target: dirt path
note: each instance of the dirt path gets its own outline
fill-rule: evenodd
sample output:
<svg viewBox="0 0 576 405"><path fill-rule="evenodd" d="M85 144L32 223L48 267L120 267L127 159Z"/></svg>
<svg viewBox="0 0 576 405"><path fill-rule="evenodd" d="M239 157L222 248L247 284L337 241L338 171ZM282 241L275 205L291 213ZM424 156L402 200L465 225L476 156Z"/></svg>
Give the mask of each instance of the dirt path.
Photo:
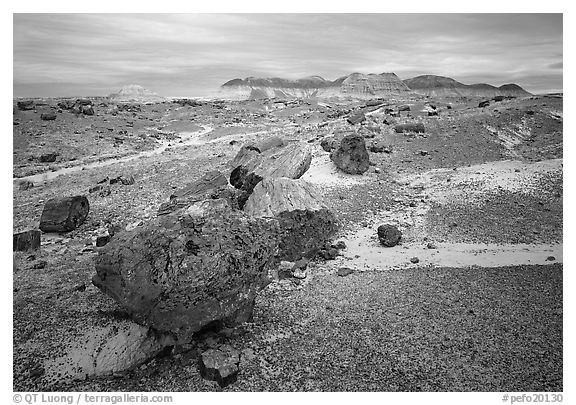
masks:
<svg viewBox="0 0 576 405"><path fill-rule="evenodd" d="M68 167L57 170L19 178L15 178L14 181L30 180L34 183L41 183L50 181L59 176L73 173L94 168L98 168L131 161L137 159L144 158L160 154L168 148L178 148L190 145L197 145L197 139L211 132L213 128L206 125L199 125L203 127L202 131L187 133L182 131L180 142L164 140L159 141L161 145L156 148L148 151L144 151L136 154L118 158L114 158L96 162Z"/></svg>

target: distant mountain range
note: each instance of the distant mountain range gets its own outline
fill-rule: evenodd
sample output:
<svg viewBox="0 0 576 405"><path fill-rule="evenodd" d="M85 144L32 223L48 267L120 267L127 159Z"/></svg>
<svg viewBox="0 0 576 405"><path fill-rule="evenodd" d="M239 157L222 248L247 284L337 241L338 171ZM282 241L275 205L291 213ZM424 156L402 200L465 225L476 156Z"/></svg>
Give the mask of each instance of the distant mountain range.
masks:
<svg viewBox="0 0 576 405"><path fill-rule="evenodd" d="M133 84L124 86L118 93L113 93L108 96L109 100L117 102L135 102L146 103L161 102L167 99L139 85Z"/></svg>
<svg viewBox="0 0 576 405"><path fill-rule="evenodd" d="M431 75L422 75L410 79L402 80L408 87L417 94L434 97L444 96L445 97L455 97L459 96L476 97L512 96L519 97L528 96L532 95L517 84L507 84L497 87L483 83L467 85L447 77Z"/></svg>
<svg viewBox="0 0 576 405"><path fill-rule="evenodd" d="M366 98L389 97L416 94L427 96L460 97L493 97L497 95L523 97L531 94L515 84L508 84L498 87L487 84L477 84L467 85L447 77L428 75L423 75L401 81L394 73L371 74L353 73L331 81L327 80L319 76L312 76L294 80L278 78L261 78L249 77L245 79L233 79L221 85L221 94L224 98L237 99L249 99L276 98L341 97Z"/></svg>

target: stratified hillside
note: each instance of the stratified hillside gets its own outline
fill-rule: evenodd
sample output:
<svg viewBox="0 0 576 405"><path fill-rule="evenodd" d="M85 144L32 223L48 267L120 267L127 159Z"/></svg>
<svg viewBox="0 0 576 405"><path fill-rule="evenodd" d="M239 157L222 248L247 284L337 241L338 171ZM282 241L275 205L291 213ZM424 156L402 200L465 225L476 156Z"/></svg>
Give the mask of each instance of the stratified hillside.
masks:
<svg viewBox="0 0 576 405"><path fill-rule="evenodd" d="M330 97L344 97L363 98L384 97L410 93L410 89L393 73L369 74L354 73L331 81L327 80L319 76L311 76L301 79L293 80L278 78L261 78L249 77L245 79L234 79L224 83L221 87L223 98L238 99L287 98Z"/></svg>
<svg viewBox="0 0 576 405"><path fill-rule="evenodd" d="M498 87L483 83L467 85L448 77L432 75L423 75L402 81L414 92L421 95L435 97L483 97L506 96L522 97L532 95L516 84L508 84Z"/></svg>

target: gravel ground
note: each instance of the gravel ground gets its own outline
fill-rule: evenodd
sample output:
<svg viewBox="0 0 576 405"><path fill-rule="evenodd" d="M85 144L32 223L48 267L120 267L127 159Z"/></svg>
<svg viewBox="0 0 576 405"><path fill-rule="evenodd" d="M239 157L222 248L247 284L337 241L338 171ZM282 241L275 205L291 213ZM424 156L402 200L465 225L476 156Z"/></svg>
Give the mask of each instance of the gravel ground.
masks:
<svg viewBox="0 0 576 405"><path fill-rule="evenodd" d="M445 268L363 272L340 277L319 268L305 286L280 289L274 284L259 295L253 321L239 327L230 335L208 335L212 339L225 341L241 351L241 372L237 382L222 390L231 391L562 391L562 314L562 265L463 269ZM53 387L54 390L135 391L221 391L216 384L202 380L197 371L197 348L183 354L156 359L147 365L113 379L100 378L78 383Z"/></svg>

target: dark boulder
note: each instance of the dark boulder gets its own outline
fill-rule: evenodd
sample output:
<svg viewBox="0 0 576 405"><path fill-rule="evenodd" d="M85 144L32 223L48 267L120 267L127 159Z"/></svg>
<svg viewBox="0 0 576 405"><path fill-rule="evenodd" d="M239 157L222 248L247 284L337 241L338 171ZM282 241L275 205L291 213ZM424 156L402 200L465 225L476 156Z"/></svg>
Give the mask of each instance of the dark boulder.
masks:
<svg viewBox="0 0 576 405"><path fill-rule="evenodd" d="M344 137L340 143L339 147L330 154L330 158L340 170L350 174L362 174L369 169L369 155L366 149L364 138L357 134L352 134Z"/></svg>
<svg viewBox="0 0 576 405"><path fill-rule="evenodd" d="M423 133L425 132L425 128L423 123L407 123L405 124L399 124L394 127L395 132L398 133L404 133L408 132Z"/></svg>
<svg viewBox="0 0 576 405"><path fill-rule="evenodd" d="M483 100L485 101L481 101L478 105L479 109L480 108L486 107L490 105L490 101L488 100Z"/></svg>
<svg viewBox="0 0 576 405"><path fill-rule="evenodd" d="M39 157L39 161L43 163L48 163L55 162L59 154L55 152L50 153L43 154Z"/></svg>
<svg viewBox="0 0 576 405"><path fill-rule="evenodd" d="M383 246L390 247L396 246L399 242L402 236L400 231L395 226L387 224L379 226L377 230L378 238L380 242Z"/></svg>
<svg viewBox="0 0 576 405"><path fill-rule="evenodd" d="M72 197L67 197L53 198L47 201L44 206L43 211L41 215L39 228L45 232L67 232L75 229L84 222L89 212L89 202L85 196L74 196Z"/></svg>
<svg viewBox="0 0 576 405"><path fill-rule="evenodd" d="M56 113L52 112L47 112L49 113L42 113L40 119L46 121L55 120L56 118Z"/></svg>
<svg viewBox="0 0 576 405"><path fill-rule="evenodd" d="M40 248L41 236L41 230L29 230L19 233L13 234L13 251L21 251L34 250Z"/></svg>
<svg viewBox="0 0 576 405"><path fill-rule="evenodd" d="M273 218L278 219L280 226L279 256L281 260L295 261L304 257L311 258L333 238L338 228L336 217L323 203L320 195L313 185L302 180L295 180L284 178L266 178L258 184L244 206L244 211L251 216Z"/></svg>
<svg viewBox="0 0 576 405"><path fill-rule="evenodd" d="M276 220L251 217L240 211L232 210L225 200L207 200L191 205L187 210L155 219L130 231L121 232L102 248L95 260L96 274L93 278L93 284L117 301L136 322L153 327L156 331L172 333L180 344L189 342L194 334L214 322L234 325L250 320L256 294L269 283L268 273L277 266L278 234L278 224Z"/></svg>

